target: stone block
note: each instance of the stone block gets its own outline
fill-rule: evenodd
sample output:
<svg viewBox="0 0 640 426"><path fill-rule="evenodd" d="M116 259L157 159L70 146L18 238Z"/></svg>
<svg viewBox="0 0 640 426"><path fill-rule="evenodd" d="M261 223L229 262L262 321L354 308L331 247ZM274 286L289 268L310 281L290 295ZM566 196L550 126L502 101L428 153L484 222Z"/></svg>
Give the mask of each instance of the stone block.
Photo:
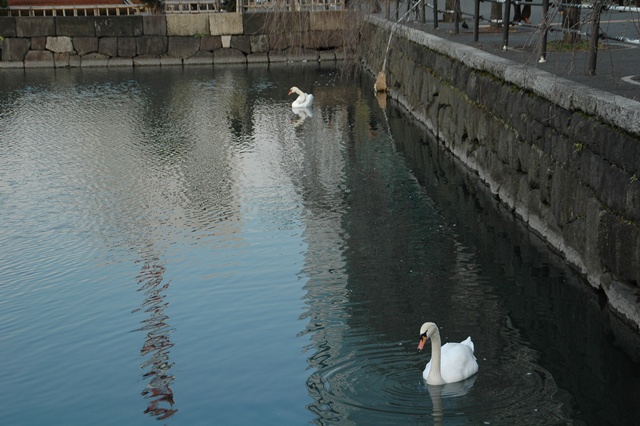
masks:
<svg viewBox="0 0 640 426"><path fill-rule="evenodd" d="M84 68L89 67L104 67L108 66L109 56L103 54L97 53L90 53L80 58L80 66Z"/></svg>
<svg viewBox="0 0 640 426"><path fill-rule="evenodd" d="M266 63L270 61L269 56L267 52L258 52L247 55L246 60L247 58L247 63Z"/></svg>
<svg viewBox="0 0 640 426"><path fill-rule="evenodd" d="M180 58L184 59L192 56L199 50L200 46L200 39L195 37L169 37L167 53L171 56Z"/></svg>
<svg viewBox="0 0 640 426"><path fill-rule="evenodd" d="M24 63L21 61L0 61L0 69L9 69L24 68Z"/></svg>
<svg viewBox="0 0 640 426"><path fill-rule="evenodd" d="M210 35L238 35L244 33L243 19L243 15L239 13L218 13L209 15L209 25Z"/></svg>
<svg viewBox="0 0 640 426"><path fill-rule="evenodd" d="M310 31L304 34L304 40L303 44L305 48L320 50L332 49L341 46L342 42L342 34L338 31Z"/></svg>
<svg viewBox="0 0 640 426"><path fill-rule="evenodd" d="M249 36L241 35L232 35L230 41L230 47L241 51L246 54L251 53L251 42Z"/></svg>
<svg viewBox="0 0 640 426"><path fill-rule="evenodd" d="M186 65L213 65L213 53L208 51L199 51L191 57L184 59L183 63Z"/></svg>
<svg viewBox="0 0 640 426"><path fill-rule="evenodd" d="M640 182L637 177L635 179L631 178L629 179L627 188L626 189L626 217L632 221L640 224Z"/></svg>
<svg viewBox="0 0 640 426"><path fill-rule="evenodd" d="M16 30L16 26L15 17L1 16L0 19L0 36L5 37L17 37Z"/></svg>
<svg viewBox="0 0 640 426"><path fill-rule="evenodd" d="M310 14L309 25L310 30L315 31L317 30L322 31L331 31L342 30L345 25L345 19L349 19L348 14L350 12L338 11L318 11ZM351 19L355 19L355 17L351 17Z"/></svg>
<svg viewBox="0 0 640 426"><path fill-rule="evenodd" d="M128 37L139 36L143 34L143 25L142 16L101 16L95 17L95 35L99 37Z"/></svg>
<svg viewBox="0 0 640 426"><path fill-rule="evenodd" d="M138 56L134 58L133 59L133 63L134 67L143 66L159 66L161 65L160 58L159 56L145 55L141 56Z"/></svg>
<svg viewBox="0 0 640 426"><path fill-rule="evenodd" d="M147 16L143 16L143 35L148 36L167 36L167 28L165 15L149 15Z"/></svg>
<svg viewBox="0 0 640 426"><path fill-rule="evenodd" d="M268 37L269 47L269 51L275 50L279 51L283 51L289 47L289 38L285 35L275 35Z"/></svg>
<svg viewBox="0 0 640 426"><path fill-rule="evenodd" d="M26 55L24 60L24 64L25 68L52 68L54 65L52 52L44 50L30 50Z"/></svg>
<svg viewBox="0 0 640 426"><path fill-rule="evenodd" d="M55 17L43 17L15 17L16 29L16 37L56 36L55 23Z"/></svg>
<svg viewBox="0 0 640 426"><path fill-rule="evenodd" d="M335 51L331 50L325 50L327 51L322 51L318 52L319 54L319 59L321 62L325 62L336 61L336 55Z"/></svg>
<svg viewBox="0 0 640 426"><path fill-rule="evenodd" d="M319 56L317 51L313 50L305 49L301 48L293 47L286 50L287 59L290 61L317 61Z"/></svg>
<svg viewBox="0 0 640 426"><path fill-rule="evenodd" d="M284 48L289 48L293 47L300 48L304 47L305 45L306 32L299 32L290 32L284 35L284 41L286 44Z"/></svg>
<svg viewBox="0 0 640 426"><path fill-rule="evenodd" d="M180 65L180 67L183 63L181 58L179 58L168 56L164 56L160 58L160 62L161 66L173 66Z"/></svg>
<svg viewBox="0 0 640 426"><path fill-rule="evenodd" d="M85 55L89 53L93 53L98 52L98 43L99 39L96 37L73 37L72 41L74 49L79 55Z"/></svg>
<svg viewBox="0 0 640 426"><path fill-rule="evenodd" d="M627 282L635 282L637 278L637 272L640 268L640 228L636 225L623 220L615 215L611 214L605 214L602 219L600 229L600 237L599 246L603 265L623 280Z"/></svg>
<svg viewBox="0 0 640 426"><path fill-rule="evenodd" d="M2 61L23 61L26 55L30 48L31 44L31 40L27 38L6 38L1 42L2 52Z"/></svg>
<svg viewBox="0 0 640 426"><path fill-rule="evenodd" d="M56 27L56 36L82 37L92 37L96 35L95 18L90 16L58 16L55 21Z"/></svg>
<svg viewBox="0 0 640 426"><path fill-rule="evenodd" d="M69 67L74 68L79 68L81 65L81 60L79 55L75 54L71 54L69 57Z"/></svg>
<svg viewBox="0 0 640 426"><path fill-rule="evenodd" d="M265 13L259 12L255 12L251 13L246 13L242 14L242 18L243 34L248 35L264 34L269 15ZM211 28L213 29L213 25Z"/></svg>
<svg viewBox="0 0 640 426"><path fill-rule="evenodd" d="M158 56L163 55L167 53L168 45L168 38L165 36L144 36L136 38L137 46L137 55L145 55Z"/></svg>
<svg viewBox="0 0 640 426"><path fill-rule="evenodd" d="M70 37L66 36L60 36L58 37L47 37L46 44L46 49L55 53L64 53L62 52L74 53L73 43Z"/></svg>
<svg viewBox="0 0 640 426"><path fill-rule="evenodd" d="M269 41L267 35L253 35L249 36L251 53L255 53L268 52L269 50Z"/></svg>
<svg viewBox="0 0 640 426"><path fill-rule="evenodd" d="M246 63L247 59L244 53L238 50L230 48L227 49L223 48L224 49L219 49L213 52L213 60L214 64L237 64Z"/></svg>
<svg viewBox="0 0 640 426"><path fill-rule="evenodd" d="M287 57L284 51L278 50L272 50L268 52L269 62L285 62L287 61Z"/></svg>
<svg viewBox="0 0 640 426"><path fill-rule="evenodd" d="M137 54L136 50L137 46L137 40L136 42L137 37L120 37L117 39L118 51L117 56L121 58L133 58Z"/></svg>
<svg viewBox="0 0 640 426"><path fill-rule="evenodd" d="M69 67L69 63L71 54L68 52L65 52L61 53L54 53L53 55L54 67L57 68L64 68Z"/></svg>
<svg viewBox="0 0 640 426"><path fill-rule="evenodd" d="M108 61L108 67L132 67L133 65L133 59L128 57L120 57L116 58L110 58Z"/></svg>
<svg viewBox="0 0 640 426"><path fill-rule="evenodd" d="M31 45L30 49L33 50L46 50L46 47L47 37L41 36L39 37L32 37L31 40Z"/></svg>
<svg viewBox="0 0 640 426"><path fill-rule="evenodd" d="M210 35L209 28L209 20L207 14L195 14L173 15L166 15L167 36L185 36L206 35Z"/></svg>
<svg viewBox="0 0 640 426"><path fill-rule="evenodd" d="M117 56L118 48L117 37L105 37L99 39L98 53L102 55L107 55L105 56L113 57Z"/></svg>
<svg viewBox="0 0 640 426"><path fill-rule="evenodd" d="M200 51L213 51L222 47L221 36L207 36L200 39Z"/></svg>

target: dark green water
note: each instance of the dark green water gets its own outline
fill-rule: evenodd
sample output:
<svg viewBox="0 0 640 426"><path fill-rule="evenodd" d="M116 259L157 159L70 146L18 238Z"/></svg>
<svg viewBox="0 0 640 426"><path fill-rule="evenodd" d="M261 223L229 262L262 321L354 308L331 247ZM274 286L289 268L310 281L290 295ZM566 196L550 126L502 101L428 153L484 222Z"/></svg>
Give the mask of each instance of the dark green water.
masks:
<svg viewBox="0 0 640 426"><path fill-rule="evenodd" d="M332 69L283 65L275 68L182 68L3 71L0 75L0 386L2 396L1 425L168 424L179 425L420 424L634 424L639 415L640 368L618 347L609 316L597 294L516 222L445 154L436 150L427 133L391 105L382 110L371 92L372 81L346 82ZM457 385L427 387L421 375L431 351L416 352L420 325L426 321L438 322L444 342L473 338L480 370L476 376ZM292 84L316 95L312 112L294 114L287 93Z"/></svg>

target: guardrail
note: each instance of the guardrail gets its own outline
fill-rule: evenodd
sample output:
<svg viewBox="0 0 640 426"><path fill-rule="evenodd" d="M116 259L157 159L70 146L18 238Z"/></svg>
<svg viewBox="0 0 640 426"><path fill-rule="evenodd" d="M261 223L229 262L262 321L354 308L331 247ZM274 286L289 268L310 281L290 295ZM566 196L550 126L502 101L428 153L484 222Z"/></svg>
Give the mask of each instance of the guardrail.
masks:
<svg viewBox="0 0 640 426"><path fill-rule="evenodd" d="M75 5L53 6L11 6L3 10L7 16L107 16L123 16L130 15L151 14L152 10L148 6L140 4L108 4L106 5Z"/></svg>
<svg viewBox="0 0 640 426"><path fill-rule="evenodd" d="M315 11L338 10L342 10L346 9L346 0L237 0L241 5L243 11L295 11Z"/></svg>
<svg viewBox="0 0 640 426"><path fill-rule="evenodd" d="M228 7L230 0L164 0L158 9L142 4L72 5L50 6L11 6L0 9L0 14L7 16L110 16L152 14L156 13L177 14L217 13L230 11ZM259 11L263 12L284 11L311 11L344 10L346 6L346 0L236 0L235 12L254 12Z"/></svg>
<svg viewBox="0 0 640 426"><path fill-rule="evenodd" d="M196 13L215 13L224 11L223 7L228 0L215 0L193 1L166 0L162 2L162 12L168 14L178 14L185 13L183 14Z"/></svg>
<svg viewBox="0 0 640 426"><path fill-rule="evenodd" d="M617 6L605 4L603 0L593 0L593 3L585 4L543 1L538 3L519 0L474 0L474 13L464 13L461 9L459 0L454 0L454 10L438 10L438 0L432 0L432 4L428 4L426 0L407 0L406 12L402 17L398 17L401 4L401 0L395 0L395 14L396 22L400 22L408 16L410 12L415 11L416 19L426 24L426 7L433 8L433 27L438 29L438 13L449 14L453 17L455 34L459 34L459 27L462 16L473 17L474 41L479 41L479 24L481 20L503 28L503 49L508 50L509 27L516 24L533 28L540 30L540 41L539 46L540 62L544 62L546 58L547 36L549 31L560 31L566 33L572 33L589 38L589 47L587 73L595 76L598 45L598 39L609 39L640 46L640 30L638 30L637 39L625 36L610 35L600 31L601 13L607 11L640 13L640 7L626 6ZM559 29L551 26L553 17L549 11L551 6L564 9L566 14L567 8L591 9L592 13L586 19L576 23L574 27L565 27L564 21ZM512 5L525 6L542 6L542 23L538 25L520 22L516 23L509 19ZM491 3L503 4L502 19L487 19L480 15L479 10L480 1ZM385 14L387 19L391 19L390 6L391 0L386 0ZM589 31L581 31L584 26L589 26Z"/></svg>

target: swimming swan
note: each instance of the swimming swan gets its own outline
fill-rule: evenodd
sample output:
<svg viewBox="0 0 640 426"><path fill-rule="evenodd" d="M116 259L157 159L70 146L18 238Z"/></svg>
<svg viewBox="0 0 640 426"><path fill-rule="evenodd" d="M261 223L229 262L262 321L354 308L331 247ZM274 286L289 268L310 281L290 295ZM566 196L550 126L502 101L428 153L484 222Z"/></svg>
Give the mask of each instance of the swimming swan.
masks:
<svg viewBox="0 0 640 426"><path fill-rule="evenodd" d="M297 99L291 104L292 108L307 107L311 106L314 98L312 94L307 94L301 91L301 90L294 86L289 91L288 95L295 93L299 95Z"/></svg>
<svg viewBox="0 0 640 426"><path fill-rule="evenodd" d="M478 365L474 353L474 345L470 337L460 343L455 343L449 342L442 346L439 330L436 324L432 322L425 322L420 329L420 338L418 350L422 350L427 340L431 337L432 358L424 369L423 376L427 384L432 385L440 385L462 381L474 375L478 370Z"/></svg>

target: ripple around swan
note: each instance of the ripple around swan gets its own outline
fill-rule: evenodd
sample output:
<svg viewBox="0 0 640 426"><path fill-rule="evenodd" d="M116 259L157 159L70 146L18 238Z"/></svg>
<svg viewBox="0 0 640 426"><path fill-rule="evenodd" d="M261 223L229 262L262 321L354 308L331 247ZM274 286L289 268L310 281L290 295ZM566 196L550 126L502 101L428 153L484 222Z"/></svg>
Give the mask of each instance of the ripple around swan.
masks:
<svg viewBox="0 0 640 426"><path fill-rule="evenodd" d="M398 424L422 421L426 418L440 419L457 424L553 424L567 422L566 412L570 402L557 387L550 373L538 366L528 365L515 361L494 366L481 362L481 368L478 374L464 381L442 386L427 385L422 378L422 371L428 359L421 354L417 356L414 346L397 342L359 348L335 362L327 350L321 350L312 357L311 364L320 360L326 366L313 373L307 383L309 393L315 401L308 408L317 415L317 422L321 424L331 423L337 419L351 418L357 423L368 420L392 421Z"/></svg>

